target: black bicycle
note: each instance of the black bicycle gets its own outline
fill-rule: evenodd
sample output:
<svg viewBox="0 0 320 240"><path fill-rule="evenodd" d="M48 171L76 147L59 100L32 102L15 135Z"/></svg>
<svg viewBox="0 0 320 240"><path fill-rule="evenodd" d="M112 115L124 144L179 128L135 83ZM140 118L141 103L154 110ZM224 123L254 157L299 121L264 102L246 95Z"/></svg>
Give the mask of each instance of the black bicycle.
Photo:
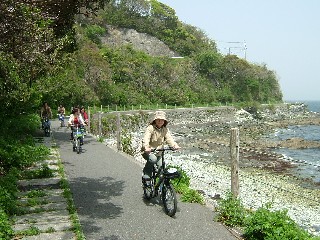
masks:
<svg viewBox="0 0 320 240"><path fill-rule="evenodd" d="M174 188L171 182L170 183L171 179L180 178L180 172L175 168L166 168L164 157L164 151L173 151L176 149L170 148L164 148L160 149L155 149L151 151L161 153L162 166L158 170L156 164L154 164L152 173L151 177L144 175L142 178L142 183L144 194L145 199L149 200L152 198L159 196L162 200L166 214L171 217L175 215L177 208L177 202L176 193Z"/></svg>

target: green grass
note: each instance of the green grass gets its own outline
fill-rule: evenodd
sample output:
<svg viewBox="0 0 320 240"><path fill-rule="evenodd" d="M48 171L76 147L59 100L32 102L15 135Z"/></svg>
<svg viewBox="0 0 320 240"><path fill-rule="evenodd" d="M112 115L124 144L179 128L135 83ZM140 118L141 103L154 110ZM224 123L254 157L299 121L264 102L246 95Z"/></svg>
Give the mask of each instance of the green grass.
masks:
<svg viewBox="0 0 320 240"><path fill-rule="evenodd" d="M185 172L180 167L176 166L173 167L176 168L177 168L181 175L180 178L173 179L172 181L171 181L176 191L180 194L181 194L181 201L191 203L197 203L204 204L204 199L202 195L197 191L193 189L190 188L190 179ZM172 167L174 166L169 166Z"/></svg>
<svg viewBox="0 0 320 240"><path fill-rule="evenodd" d="M47 164L43 164L39 169L33 170L25 170L21 172L20 177L22 179L34 179L49 178L54 176L54 172L53 170L49 168Z"/></svg>
<svg viewBox="0 0 320 240"><path fill-rule="evenodd" d="M73 201L72 192L71 192L69 184L65 176L64 169L62 164L60 160L59 162L59 172L62 177L62 180L60 181L60 185L63 190L63 194L66 199L67 199L68 209L72 221L73 227L72 231L73 230L75 232L77 240L84 240L86 239L83 232L82 227L79 220L77 213L76 208Z"/></svg>

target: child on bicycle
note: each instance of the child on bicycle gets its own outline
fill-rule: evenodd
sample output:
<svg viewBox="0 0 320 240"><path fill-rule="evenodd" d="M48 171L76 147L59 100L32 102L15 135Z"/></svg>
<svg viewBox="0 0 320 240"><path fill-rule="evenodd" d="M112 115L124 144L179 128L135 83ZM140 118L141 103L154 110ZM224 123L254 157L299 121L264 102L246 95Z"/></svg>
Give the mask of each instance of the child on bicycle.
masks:
<svg viewBox="0 0 320 240"><path fill-rule="evenodd" d="M147 161L143 169L143 179L147 179L151 176L154 163L159 167L161 167L161 155L156 155L150 151L153 149L163 146L166 143L171 147L175 149L180 149L179 145L175 142L167 126L168 122L166 118L166 115L164 111L156 111L149 125L146 129L143 139L142 148L142 154L143 158L147 160Z"/></svg>
<svg viewBox="0 0 320 240"><path fill-rule="evenodd" d="M74 125L75 127L76 125L81 126L85 126L86 124L80 113L80 110L77 108L73 108L72 113L69 118L68 122L68 126L71 127L71 136L70 140L74 139L73 138L73 132L75 129Z"/></svg>

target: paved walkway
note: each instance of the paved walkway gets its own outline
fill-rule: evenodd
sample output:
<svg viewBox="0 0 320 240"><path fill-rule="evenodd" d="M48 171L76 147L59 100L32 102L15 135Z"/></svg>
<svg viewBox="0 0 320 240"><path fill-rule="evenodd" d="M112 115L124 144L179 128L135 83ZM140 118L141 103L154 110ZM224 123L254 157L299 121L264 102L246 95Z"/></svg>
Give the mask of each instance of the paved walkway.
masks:
<svg viewBox="0 0 320 240"><path fill-rule="evenodd" d="M162 203L157 198L150 201L144 200L141 185L141 175L142 165L127 155L118 152L106 146L90 136L86 136L83 148L83 153L79 154L72 151L72 145L69 140L69 130L65 128L58 128L57 123L53 122L53 134L58 151L57 155L61 158L73 196L73 200L77 209L80 222L87 240L96 240L169 239L186 240L191 239L230 240L239 239L220 223L213 221L215 214L210 208L198 204L184 203L178 200L178 211L174 217L168 217L164 212ZM71 222L65 207L65 202L59 197L59 190L52 187L52 200L57 193L56 210L42 215L26 216L19 220L23 226L35 219L39 228L41 227L41 222L47 222L46 227L52 226L56 233L36 236L23 239L61 239L66 240L75 239L75 235L69 231ZM53 181L49 185L55 185L54 179L48 181ZM16 229L21 226L17 224ZM61 208L57 209L59 204Z"/></svg>

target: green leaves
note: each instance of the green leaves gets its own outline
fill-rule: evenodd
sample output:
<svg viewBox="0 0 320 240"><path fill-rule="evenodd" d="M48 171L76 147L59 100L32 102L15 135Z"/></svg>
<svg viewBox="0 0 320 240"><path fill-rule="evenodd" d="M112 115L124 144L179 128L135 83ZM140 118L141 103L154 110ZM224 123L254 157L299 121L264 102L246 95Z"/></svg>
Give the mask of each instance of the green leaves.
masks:
<svg viewBox="0 0 320 240"><path fill-rule="evenodd" d="M101 44L101 40L100 37L106 33L106 29L101 27L97 25L90 25L85 28L85 34L90 40L99 45Z"/></svg>
<svg viewBox="0 0 320 240"><path fill-rule="evenodd" d="M287 210L270 211L271 205L270 203L265 206L261 207L251 214L246 220L244 232L244 236L249 240L261 239L272 240L307 240L312 239L310 234L309 234L304 230L299 227L287 214Z"/></svg>
<svg viewBox="0 0 320 240"><path fill-rule="evenodd" d="M245 217L246 217L246 211L238 198L234 197L231 193L229 193L226 198L219 201L219 205L217 209L218 214L217 219L217 220L222 222L229 226L243 226Z"/></svg>
<svg viewBox="0 0 320 240"><path fill-rule="evenodd" d="M238 226L242 227L244 233L243 236L248 240L305 240L320 239L311 235L306 231L298 226L287 214L288 210L281 210L271 211L271 202L259 208L255 211L250 211L244 208L240 200L232 195L232 193L228 193L226 198L219 201L217 210L218 214L216 220L220 221L229 226L233 227Z"/></svg>
<svg viewBox="0 0 320 240"><path fill-rule="evenodd" d="M12 239L12 237L14 233L13 229L12 229L10 221L7 215L2 209L0 206L0 239L8 240Z"/></svg>
<svg viewBox="0 0 320 240"><path fill-rule="evenodd" d="M185 202L194 203L198 203L203 204L204 202L203 196L196 190L190 188L190 179L187 175L185 171L183 171L180 167L174 166L168 166L171 167L177 168L181 175L181 177L180 178L176 178L171 181L176 191L181 194L181 201Z"/></svg>

